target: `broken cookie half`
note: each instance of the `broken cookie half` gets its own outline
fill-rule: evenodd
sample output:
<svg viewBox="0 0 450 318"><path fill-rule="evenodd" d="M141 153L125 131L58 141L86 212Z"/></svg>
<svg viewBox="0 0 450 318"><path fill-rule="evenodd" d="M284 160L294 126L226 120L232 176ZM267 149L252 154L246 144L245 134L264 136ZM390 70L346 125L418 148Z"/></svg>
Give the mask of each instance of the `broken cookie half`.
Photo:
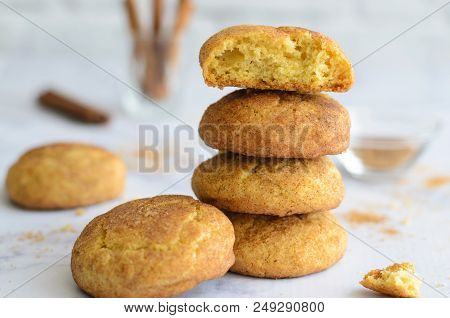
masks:
<svg viewBox="0 0 450 318"><path fill-rule="evenodd" d="M421 281L416 274L414 265L410 263L403 263L397 264L397 263L382 269L375 269L366 274L360 284L367 288L390 296L404 298L419 298L420 294L419 290L421 283Z"/></svg>
<svg viewBox="0 0 450 318"><path fill-rule="evenodd" d="M322 34L298 27L276 27L253 25L239 25L227 28L214 35L202 46L200 54L200 62L206 84L210 86L223 87L227 86L248 88L306 92L310 93L324 91L345 92L353 85L354 77L352 66L342 50L336 42Z"/></svg>

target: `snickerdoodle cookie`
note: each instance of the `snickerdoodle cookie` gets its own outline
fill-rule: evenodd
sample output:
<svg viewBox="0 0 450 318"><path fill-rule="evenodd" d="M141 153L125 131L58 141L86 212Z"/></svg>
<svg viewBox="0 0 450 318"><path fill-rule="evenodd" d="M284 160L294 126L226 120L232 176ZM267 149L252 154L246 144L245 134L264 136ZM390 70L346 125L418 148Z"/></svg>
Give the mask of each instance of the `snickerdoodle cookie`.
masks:
<svg viewBox="0 0 450 318"><path fill-rule="evenodd" d="M354 79L352 67L339 45L331 39L319 33L297 27L277 27L250 25L239 25L227 28L215 34L203 44L199 57L204 79L207 85L221 87L230 86L246 88L269 89L308 92L330 91L339 92L347 91L352 86Z"/></svg>
<svg viewBox="0 0 450 318"><path fill-rule="evenodd" d="M108 151L92 145L75 143L55 143L32 149L21 156L9 170L6 180L6 188L12 201L23 207L31 209L61 209L81 206L96 203L115 198L120 195L124 187L126 172L125 164L119 157Z"/></svg>
<svg viewBox="0 0 450 318"><path fill-rule="evenodd" d="M230 213L229 217L234 226L236 241L234 245L234 250L236 261L230 271L251 276L273 278L297 277L324 270L336 263L344 254L347 243L347 235L333 214L329 212L318 212L302 215L296 215L284 217L268 216Z"/></svg>
<svg viewBox="0 0 450 318"><path fill-rule="evenodd" d="M350 120L348 111L335 100L324 94L300 94L295 92L243 89L234 92L224 97L209 107L204 114L200 123L199 132L205 143L213 148L252 156L265 157L300 158L312 158L341 153L347 149L350 137Z"/></svg>
<svg viewBox="0 0 450 318"><path fill-rule="evenodd" d="M192 189L201 201L211 204L221 209L237 212L255 214L265 214L282 216L305 213L324 211L335 208L340 204L344 193L344 188L340 173L328 157L321 157L314 159L289 159L248 157L231 153L221 153L199 165L195 170L192 180Z"/></svg>
<svg viewBox="0 0 450 318"><path fill-rule="evenodd" d="M366 274L360 284L369 289L388 295L395 297L408 298L416 298L420 297L420 289L421 281L415 272L415 266L410 263L403 263L397 264L397 263L380 270L378 269L373 270Z"/></svg>
<svg viewBox="0 0 450 318"><path fill-rule="evenodd" d="M164 195L151 198L135 200L121 205L104 214L97 217L88 224L75 243L72 254L72 274L79 287L89 294L96 297L170 297L189 290L202 281L211 279L224 275L234 262L233 246L234 242L234 231L231 223L221 211L212 206L200 202L188 196L176 195Z"/></svg>

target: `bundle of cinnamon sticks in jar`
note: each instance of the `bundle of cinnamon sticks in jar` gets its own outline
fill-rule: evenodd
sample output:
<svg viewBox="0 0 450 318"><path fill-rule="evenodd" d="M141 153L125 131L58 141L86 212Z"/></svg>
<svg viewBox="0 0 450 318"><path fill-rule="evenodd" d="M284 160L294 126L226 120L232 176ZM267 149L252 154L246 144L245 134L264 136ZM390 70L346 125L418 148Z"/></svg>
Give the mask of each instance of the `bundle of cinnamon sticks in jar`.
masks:
<svg viewBox="0 0 450 318"><path fill-rule="evenodd" d="M175 19L169 30L163 30L164 18L165 0L150 0L150 15L151 19L150 23L143 23L138 5L136 0L125 0L125 6L127 13L130 30L133 39L133 58L135 59L137 67L136 71L139 83L141 86L142 92L152 98L161 99L168 95L167 78L168 68L175 64L178 54L180 38L189 21L193 7L192 0L178 0Z"/></svg>

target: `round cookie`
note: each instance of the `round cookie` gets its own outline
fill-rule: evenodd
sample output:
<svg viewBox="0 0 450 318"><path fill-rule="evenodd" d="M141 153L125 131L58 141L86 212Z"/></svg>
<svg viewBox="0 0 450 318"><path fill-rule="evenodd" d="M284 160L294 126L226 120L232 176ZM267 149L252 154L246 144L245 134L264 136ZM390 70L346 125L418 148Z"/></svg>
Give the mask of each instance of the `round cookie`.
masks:
<svg viewBox="0 0 450 318"><path fill-rule="evenodd" d="M326 157L321 157L314 159L288 159L248 157L231 153L221 153L197 166L192 179L192 187L199 200L225 210L242 213L275 215L282 216L330 210L337 207L343 199L344 189L341 175L330 159Z"/></svg>
<svg viewBox="0 0 450 318"><path fill-rule="evenodd" d="M204 80L207 85L221 88L227 86L246 88L269 89L288 91L313 92L329 91L338 92L345 92L353 85L354 77L352 66L342 50L335 41L317 32L298 27L276 27L257 25L237 25L226 28L209 38L201 47L199 59L202 68Z"/></svg>
<svg viewBox="0 0 450 318"><path fill-rule="evenodd" d="M72 253L71 265L73 277L78 286L90 295L97 297L168 297L182 293L192 288L200 282L224 275L234 262L233 246L234 242L234 234L232 224L222 212L214 207L200 202L188 196L176 195L165 195L150 198L131 201L116 207L110 211L93 219L85 228L75 243Z"/></svg>
<svg viewBox="0 0 450 318"><path fill-rule="evenodd" d="M335 100L324 94L302 94L295 92L271 91L246 89L234 91L210 106L204 114L199 126L199 133L204 142L212 148L229 151L250 156L292 158L315 158L326 155L339 154L348 148L350 137L350 120L348 111Z"/></svg>
<svg viewBox="0 0 450 318"><path fill-rule="evenodd" d="M278 278L297 277L321 271L328 268L337 262L344 255L347 244L347 234L333 214L327 211L302 215L297 215L280 218L280 217L243 214L229 214L234 227L236 239L234 249L236 260L230 271L255 277Z"/></svg>
<svg viewBox="0 0 450 318"><path fill-rule="evenodd" d="M33 149L23 154L9 170L6 179L6 188L11 200L20 206L31 209L60 209L76 207L100 202L115 198L123 192L126 174L126 168L122 159L110 152L92 145L75 143L55 143Z"/></svg>

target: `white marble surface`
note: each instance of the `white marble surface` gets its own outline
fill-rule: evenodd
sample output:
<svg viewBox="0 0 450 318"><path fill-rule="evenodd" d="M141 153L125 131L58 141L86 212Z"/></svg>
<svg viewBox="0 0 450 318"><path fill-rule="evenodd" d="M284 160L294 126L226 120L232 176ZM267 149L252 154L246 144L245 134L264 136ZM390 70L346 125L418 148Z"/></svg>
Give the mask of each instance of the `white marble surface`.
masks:
<svg viewBox="0 0 450 318"><path fill-rule="evenodd" d="M15 290L9 297L84 297L71 278L68 256L26 284L21 285L69 252L78 233L89 220L121 202L135 198L156 195L181 178L188 176L165 192L191 194L189 174L174 171L149 173L137 172L137 158L131 154L138 148L138 125L143 124L169 125L173 129L179 122L158 110L148 117L131 118L122 114L120 101L127 88L0 5L0 27L8 32L0 33L0 167L0 179L4 179L7 169L21 153L30 147L52 141L69 140L92 142L110 149L124 156L131 167L124 196L114 201L87 207L85 216L77 216L74 210L51 212L33 212L20 209L8 202L3 184L0 191L0 296ZM450 185L428 190L423 184L428 177L450 175L449 161L450 121L449 97L450 79L450 8L446 8L356 67L357 83L349 93L334 95L345 105L388 109L421 110L425 114L439 114L445 124L443 130L414 168L405 176L406 182L366 183L345 177L346 198L336 212L341 219L350 209L371 210L388 217L385 224L352 226L343 220L343 224L350 232L348 251L342 261L327 271L297 279L276 280L256 279L230 274L220 279L204 283L182 296L191 297L369 297L377 296L359 286L358 281L370 269L387 265L393 261L410 261L416 264L418 272L429 285L423 285L423 297L439 297L450 294ZM174 97L163 105L195 129L205 107L227 92L207 87L203 84L197 61L198 48L205 39L223 26L240 23L299 25L322 31L338 40L353 62L357 61L441 5L444 1L319 1L315 2L283 1L265 2L257 7L258 1L241 2L233 0L225 3L217 1L199 1L195 19L187 31ZM15 1L8 2L37 23L100 65L127 81L127 59L126 30L118 1ZM68 121L40 109L34 102L35 95L46 86L54 86L103 106L114 115L112 122L105 127L91 127ZM183 140L184 147L196 147L195 163L212 153L200 146L195 132L195 138ZM27 231L42 232L44 239L38 242L20 239ZM384 228L395 228L400 234L392 236L381 233ZM74 226L76 232L60 231L66 225ZM173 153L173 145L160 145ZM405 217L411 220L409 224L404 224Z"/></svg>

